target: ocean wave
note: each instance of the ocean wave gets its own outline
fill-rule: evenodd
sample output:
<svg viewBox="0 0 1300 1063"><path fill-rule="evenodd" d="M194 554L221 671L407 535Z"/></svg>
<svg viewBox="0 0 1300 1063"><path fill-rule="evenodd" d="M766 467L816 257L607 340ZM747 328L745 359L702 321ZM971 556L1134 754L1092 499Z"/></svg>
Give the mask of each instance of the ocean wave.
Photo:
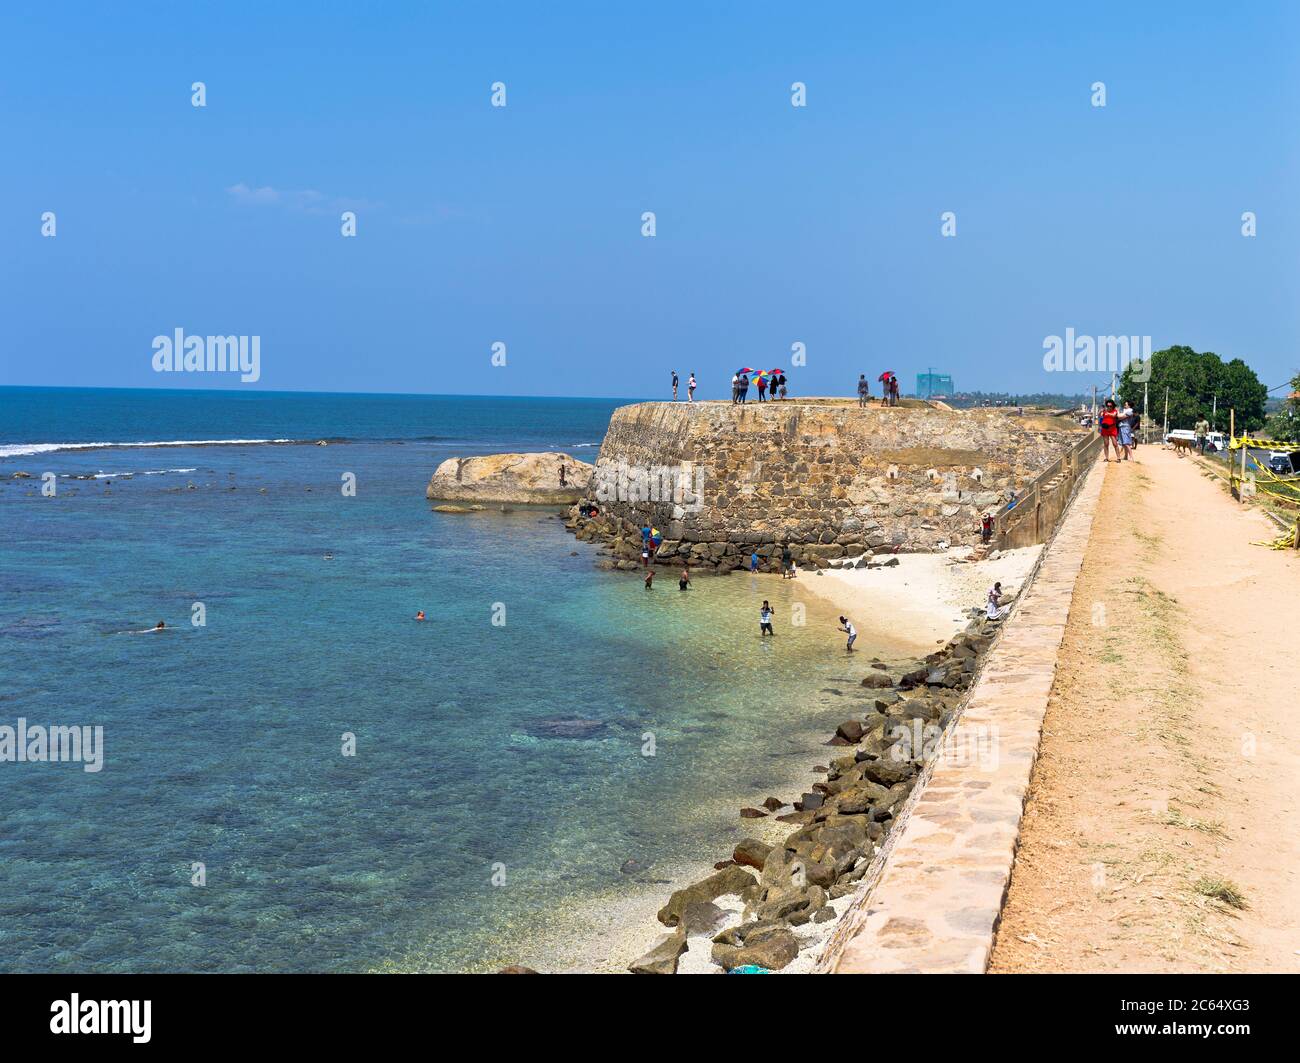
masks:
<svg viewBox="0 0 1300 1063"><path fill-rule="evenodd" d="M61 474L62 478L87 479L107 479L130 478L140 475L184 474L197 471L197 467L184 467L180 468L145 470L137 470L117 472L105 472L101 471L95 474L80 475L67 473Z"/></svg>
<svg viewBox="0 0 1300 1063"><path fill-rule="evenodd" d="M193 446L251 445L308 443L315 441L287 439L222 439L209 440L140 441L136 442L32 443L8 444L0 445L0 458L27 456L69 450L85 450L115 448L147 448Z"/></svg>

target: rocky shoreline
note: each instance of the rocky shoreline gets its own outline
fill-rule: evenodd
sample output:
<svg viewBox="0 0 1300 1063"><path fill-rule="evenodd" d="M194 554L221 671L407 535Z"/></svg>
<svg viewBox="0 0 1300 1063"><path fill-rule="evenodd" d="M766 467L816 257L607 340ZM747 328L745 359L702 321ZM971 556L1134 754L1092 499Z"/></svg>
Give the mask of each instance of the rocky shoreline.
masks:
<svg viewBox="0 0 1300 1063"><path fill-rule="evenodd" d="M770 796L760 806L740 809L742 820L772 819L795 827L778 845L746 837L705 877L672 893L657 915L668 931L627 967L633 974L716 973L733 970L774 971L811 965L802 960L818 949L866 876L934 748L956 712L1001 624L984 620L975 609L967 627L910 668L894 669L875 657L859 684L860 712L842 722L826 744L845 752L813 770L825 776L792 801ZM736 541L699 543L665 540L652 558L655 565L689 564L693 573L724 574L749 567L750 551L761 549L759 571L780 571L778 551ZM596 563L602 568L629 571L641 568L641 528L615 515L583 516L575 505L564 522L578 539L603 545L611 555ZM894 547L865 538L860 541L789 545L793 559L807 570L897 566L898 559L873 560L872 553L893 553Z"/></svg>
<svg viewBox="0 0 1300 1063"><path fill-rule="evenodd" d="M817 950L867 875L928 759L972 684L981 660L996 636L998 624L975 618L965 629L903 674L890 675L884 662L874 660L861 682L863 711L843 721L826 744L845 751L816 770L826 776L792 802L769 796L761 808L742 809L741 818L771 817L796 828L773 846L753 838L742 839L710 875L672 893L657 918L669 931L627 968L634 973L720 973L724 971L781 971Z"/></svg>
<svg viewBox="0 0 1300 1063"><path fill-rule="evenodd" d="M759 572L780 572L780 546L742 541L744 537L737 535L726 540L707 542L665 539L653 555L652 563L658 565L689 565L693 572L704 574L723 574L749 568L751 552L759 552ZM632 522L616 515L599 513L592 517L584 517L574 505L564 524L579 540L600 544L614 556L598 561L598 567L628 571L641 567L641 528ZM852 533L842 533L836 541L825 543L788 543L792 559L801 568L812 570L852 565L870 567L867 557L875 553L894 553L895 549L879 531L862 528L860 538L855 539Z"/></svg>

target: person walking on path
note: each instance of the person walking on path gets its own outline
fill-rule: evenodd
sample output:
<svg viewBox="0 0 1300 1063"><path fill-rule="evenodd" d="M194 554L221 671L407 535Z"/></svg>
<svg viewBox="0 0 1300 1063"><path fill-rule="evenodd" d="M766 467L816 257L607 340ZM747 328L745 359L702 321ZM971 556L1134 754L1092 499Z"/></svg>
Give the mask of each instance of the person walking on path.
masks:
<svg viewBox="0 0 1300 1063"><path fill-rule="evenodd" d="M891 376L889 383L890 401L889 406L897 406L899 403L899 384L897 376Z"/></svg>
<svg viewBox="0 0 1300 1063"><path fill-rule="evenodd" d="M1118 426L1119 416L1114 399L1107 399L1098 417L1098 430L1102 440L1104 461L1110 462L1110 451L1114 450L1117 462L1119 459L1118 440Z"/></svg>
<svg viewBox="0 0 1300 1063"><path fill-rule="evenodd" d="M1118 424L1118 443L1123 453L1122 460L1130 460L1133 446L1133 428L1132 419L1134 414L1131 406L1126 402L1121 414Z"/></svg>
<svg viewBox="0 0 1300 1063"><path fill-rule="evenodd" d="M993 518L991 514L986 512L981 519L981 541L986 544L990 542L993 530Z"/></svg>
<svg viewBox="0 0 1300 1063"><path fill-rule="evenodd" d="M1204 456L1208 433L1210 429L1209 422L1202 416L1195 424L1194 429L1195 441L1197 448L1202 455Z"/></svg>
<svg viewBox="0 0 1300 1063"><path fill-rule="evenodd" d="M760 612L760 637L766 636L775 636L772 627L773 611L768 601L764 599Z"/></svg>
<svg viewBox="0 0 1300 1063"><path fill-rule="evenodd" d="M765 401L765 394L767 386L767 380L764 375L760 375L756 378L758 399L760 403Z"/></svg>
<svg viewBox="0 0 1300 1063"><path fill-rule="evenodd" d="M778 376L779 386L779 396L782 401L787 397L786 378L783 373Z"/></svg>
<svg viewBox="0 0 1300 1063"><path fill-rule="evenodd" d="M749 378L747 374L742 374L740 378L740 404L746 404L750 383Z"/></svg>
<svg viewBox="0 0 1300 1063"><path fill-rule="evenodd" d="M852 652L854 643L857 636L856 628L848 618L844 616L839 616L840 626L839 630L847 634L846 650Z"/></svg>
<svg viewBox="0 0 1300 1063"><path fill-rule="evenodd" d="M693 402L693 395L696 388L696 381L695 374L692 372L689 377L687 386L688 394L688 402Z"/></svg>
<svg viewBox="0 0 1300 1063"><path fill-rule="evenodd" d="M674 369L671 373L672 399L674 402L677 401L678 395L679 377Z"/></svg>
<svg viewBox="0 0 1300 1063"><path fill-rule="evenodd" d="M858 404L860 408L865 407L868 403L870 395L869 384L865 377L865 374L860 374L859 380L857 386Z"/></svg>
<svg viewBox="0 0 1300 1063"><path fill-rule="evenodd" d="M734 373L731 384L732 388L732 404L738 404L740 400L740 373Z"/></svg>

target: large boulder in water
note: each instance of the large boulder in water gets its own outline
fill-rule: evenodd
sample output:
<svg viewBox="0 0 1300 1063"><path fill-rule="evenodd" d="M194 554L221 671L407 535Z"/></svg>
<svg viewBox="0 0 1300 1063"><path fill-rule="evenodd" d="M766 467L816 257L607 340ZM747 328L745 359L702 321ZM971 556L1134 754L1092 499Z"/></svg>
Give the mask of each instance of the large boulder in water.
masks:
<svg viewBox="0 0 1300 1063"><path fill-rule="evenodd" d="M458 502L572 504L585 497L594 467L559 451L538 453L511 453L449 459L440 464L430 480L426 492L426 498ZM560 484L561 465L564 469L565 485Z"/></svg>
<svg viewBox="0 0 1300 1063"><path fill-rule="evenodd" d="M603 721L579 717L549 717L527 723L524 728L530 735L540 738L552 738L583 739L595 737L605 730L606 725Z"/></svg>

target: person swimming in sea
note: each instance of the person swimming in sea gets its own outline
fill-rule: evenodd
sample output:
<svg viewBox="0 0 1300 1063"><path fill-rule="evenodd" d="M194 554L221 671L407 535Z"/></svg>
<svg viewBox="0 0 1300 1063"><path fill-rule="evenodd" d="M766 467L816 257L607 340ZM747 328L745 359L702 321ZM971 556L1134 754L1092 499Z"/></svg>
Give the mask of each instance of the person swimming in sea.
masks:
<svg viewBox="0 0 1300 1063"><path fill-rule="evenodd" d="M649 590L652 589L654 574L654 569L647 569L644 579L644 583L645 589Z"/></svg>
<svg viewBox="0 0 1300 1063"><path fill-rule="evenodd" d="M416 615L414 619L417 621L423 621L426 619L426 615L423 610L419 610Z"/></svg>
<svg viewBox="0 0 1300 1063"><path fill-rule="evenodd" d="M143 629L137 629L125 631L120 633L134 634L139 633L152 633L166 630L165 621L159 620L155 626Z"/></svg>
<svg viewBox="0 0 1300 1063"><path fill-rule="evenodd" d="M774 636L772 625L773 611L768 600L764 600L760 612L760 637L769 635Z"/></svg>
<svg viewBox="0 0 1300 1063"><path fill-rule="evenodd" d="M689 567L684 565L679 580L679 589L683 591L689 589L690 583L690 578Z"/></svg>

